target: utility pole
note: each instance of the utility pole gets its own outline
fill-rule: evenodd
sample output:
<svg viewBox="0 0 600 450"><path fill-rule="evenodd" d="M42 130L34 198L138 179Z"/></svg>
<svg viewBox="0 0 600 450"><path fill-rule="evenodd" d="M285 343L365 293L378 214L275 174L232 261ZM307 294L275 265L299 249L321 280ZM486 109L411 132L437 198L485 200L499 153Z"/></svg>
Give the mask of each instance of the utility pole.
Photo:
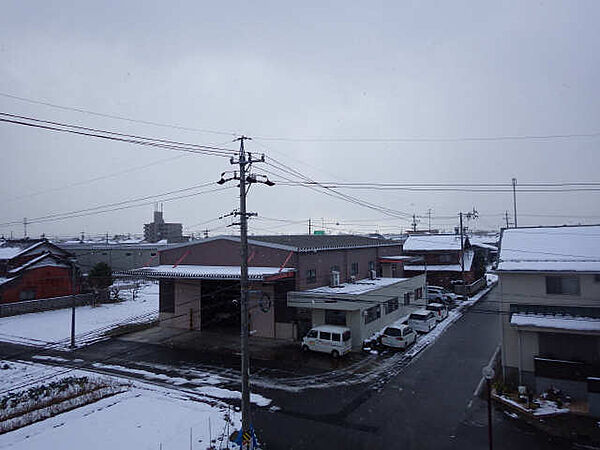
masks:
<svg viewBox="0 0 600 450"><path fill-rule="evenodd" d="M28 237L27 232L27 226L28 224L26 216L23 220L24 234L24 238L26 239Z"/></svg>
<svg viewBox="0 0 600 450"><path fill-rule="evenodd" d="M517 218L517 212L516 193L517 178L512 178L513 197L514 217L514 227L516 228L518 227Z"/></svg>
<svg viewBox="0 0 600 450"><path fill-rule="evenodd" d="M229 161L233 165L239 165L239 175L235 170L232 177L224 178L225 172L221 174L221 178L217 183L222 184L232 180L239 180L240 196L240 204L239 211L232 214L240 216L240 244L241 248L240 285L241 350L241 377L242 403L241 407L242 417L242 442L241 449L252 449L253 441L252 432L253 428L250 411L250 391L249 380L250 374L249 341L248 292L248 240L247 235L248 229L247 222L248 216L256 215L256 213L247 213L246 206L246 201L248 189L253 183L261 183L271 186L275 185L266 176L249 173L253 162L265 162L264 154L259 159L253 159L251 153L245 154L244 141L252 139L245 136L234 139L240 143L239 157L237 161L233 158Z"/></svg>
<svg viewBox="0 0 600 450"><path fill-rule="evenodd" d="M312 223L310 217L308 220L308 234L311 235L312 235Z"/></svg>
<svg viewBox="0 0 600 450"><path fill-rule="evenodd" d="M505 211L505 218L506 224L506 228L509 228L509 220L508 211Z"/></svg>
<svg viewBox="0 0 600 450"><path fill-rule="evenodd" d="M463 214L461 211L459 214L460 220L459 224L460 230L460 237L461 255L460 259L461 265L461 275L462 281L463 295L466 295L466 285L465 281L464 262L464 249L463 226Z"/></svg>
<svg viewBox="0 0 600 450"><path fill-rule="evenodd" d="M206 240L209 236L209 229L206 229L202 232L204 233L204 237Z"/></svg>
<svg viewBox="0 0 600 450"><path fill-rule="evenodd" d="M411 223L414 232L418 231L417 230L417 223L416 216L413 212L413 218L412 225Z"/></svg>
<svg viewBox="0 0 600 450"><path fill-rule="evenodd" d="M431 213L432 211L430 207L428 210L428 230L430 234L431 232Z"/></svg>
<svg viewBox="0 0 600 450"><path fill-rule="evenodd" d="M71 258L71 272L72 278L71 276L72 290L72 304L71 325L71 329L70 348L73 349L75 348L75 318L76 310L75 312L76 306L76 273L75 258Z"/></svg>
<svg viewBox="0 0 600 450"><path fill-rule="evenodd" d="M461 254L460 258L461 268L461 274L463 290L463 295L468 298L465 276L464 257L464 239L463 218L463 212L459 212L459 216L460 236L460 242ZM464 214L464 215L467 220L474 219L478 218L478 212L473 207L473 210Z"/></svg>

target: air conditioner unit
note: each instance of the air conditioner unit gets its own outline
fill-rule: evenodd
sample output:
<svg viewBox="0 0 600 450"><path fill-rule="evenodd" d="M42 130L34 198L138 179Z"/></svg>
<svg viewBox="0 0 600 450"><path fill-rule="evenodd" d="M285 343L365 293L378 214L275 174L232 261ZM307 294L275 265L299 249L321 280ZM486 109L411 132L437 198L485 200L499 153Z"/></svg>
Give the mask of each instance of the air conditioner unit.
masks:
<svg viewBox="0 0 600 450"><path fill-rule="evenodd" d="M338 287L340 284L340 272L336 271L332 271L331 274L330 286L333 287Z"/></svg>
<svg viewBox="0 0 600 450"><path fill-rule="evenodd" d="M371 280L375 280L377 276L375 275L377 275L375 270L370 270L369 272L370 278Z"/></svg>

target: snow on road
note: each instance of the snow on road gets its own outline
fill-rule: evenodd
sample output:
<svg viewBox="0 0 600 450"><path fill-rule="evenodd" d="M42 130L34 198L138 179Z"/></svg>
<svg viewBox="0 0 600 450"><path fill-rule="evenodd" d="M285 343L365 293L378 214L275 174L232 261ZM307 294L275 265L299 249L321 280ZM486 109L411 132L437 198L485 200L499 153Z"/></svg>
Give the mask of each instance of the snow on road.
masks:
<svg viewBox="0 0 600 450"><path fill-rule="evenodd" d="M76 341L78 345L95 341L103 336L104 332L118 324L131 321L144 322L158 318L158 284L149 283L142 286L136 299L132 299L131 291L121 291L119 295L124 298L123 302L99 305L95 307L85 306L76 308ZM47 311L0 318L0 341L14 342L37 346L46 346L51 343L66 347L69 342L71 330L71 308Z"/></svg>

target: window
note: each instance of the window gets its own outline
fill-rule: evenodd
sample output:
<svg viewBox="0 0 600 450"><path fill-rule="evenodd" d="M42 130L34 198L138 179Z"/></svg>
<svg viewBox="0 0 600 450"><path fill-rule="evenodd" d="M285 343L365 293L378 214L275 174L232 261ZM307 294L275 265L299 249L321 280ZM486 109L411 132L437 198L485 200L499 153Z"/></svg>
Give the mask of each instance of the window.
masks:
<svg viewBox="0 0 600 450"><path fill-rule="evenodd" d="M331 339L332 341L341 342L341 335L338 333L332 333L331 335L332 339Z"/></svg>
<svg viewBox="0 0 600 450"><path fill-rule="evenodd" d="M151 252L150 255L151 256L153 257L156 256L156 252Z"/></svg>
<svg viewBox="0 0 600 450"><path fill-rule="evenodd" d="M306 273L306 282L309 283L316 283L317 280L316 269L308 269Z"/></svg>
<svg viewBox="0 0 600 450"><path fill-rule="evenodd" d="M443 254L439 256L439 262L442 263L447 263L452 262L452 256L448 254Z"/></svg>
<svg viewBox="0 0 600 450"><path fill-rule="evenodd" d="M131 256L132 254L130 252L126 252L125 256Z"/></svg>
<svg viewBox="0 0 600 450"><path fill-rule="evenodd" d="M364 311L364 323L367 324L376 320L380 318L381 316L381 310L379 306L380 305L377 305L372 307L365 310Z"/></svg>
<svg viewBox="0 0 600 450"><path fill-rule="evenodd" d="M345 311L325 310L325 324L330 325L346 326L346 315Z"/></svg>
<svg viewBox="0 0 600 450"><path fill-rule="evenodd" d="M319 333L315 330L310 330L308 334L307 335L308 338L317 338L318 334Z"/></svg>
<svg viewBox="0 0 600 450"><path fill-rule="evenodd" d="M546 294L573 295L580 295L580 288L579 277L575 276L546 276Z"/></svg>
<svg viewBox="0 0 600 450"><path fill-rule="evenodd" d="M19 296L19 300L21 301L32 300L36 298L36 292L33 288L28 290L24 290L20 291Z"/></svg>
<svg viewBox="0 0 600 450"><path fill-rule="evenodd" d="M398 297L393 297L395 298L390 299L384 304L385 314L389 314L398 309L399 306Z"/></svg>
<svg viewBox="0 0 600 450"><path fill-rule="evenodd" d="M411 297L410 293L405 293L404 296L403 301L404 299L404 305L409 305L410 303L410 297Z"/></svg>
<svg viewBox="0 0 600 450"><path fill-rule="evenodd" d="M342 338L344 342L349 341L351 337L351 335L350 331L344 331Z"/></svg>
<svg viewBox="0 0 600 450"><path fill-rule="evenodd" d="M357 276L359 272L359 266L357 262L355 262L351 264L351 271L350 275L353 276Z"/></svg>
<svg viewBox="0 0 600 450"><path fill-rule="evenodd" d="M331 340L331 333L329 332L325 332L321 331L320 334L320 339L325 340Z"/></svg>

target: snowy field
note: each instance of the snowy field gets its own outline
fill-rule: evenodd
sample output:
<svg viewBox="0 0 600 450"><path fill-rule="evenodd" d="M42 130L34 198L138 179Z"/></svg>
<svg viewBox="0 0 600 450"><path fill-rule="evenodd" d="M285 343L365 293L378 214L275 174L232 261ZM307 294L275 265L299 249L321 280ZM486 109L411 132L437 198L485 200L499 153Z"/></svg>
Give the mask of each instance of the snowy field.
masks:
<svg viewBox="0 0 600 450"><path fill-rule="evenodd" d="M239 414L226 404L217 400L207 401L201 397L148 385L134 381L127 391L75 409L5 434L0 435L0 448L30 450L59 448L67 450L84 448L88 450L121 449L207 449L212 438L215 448L226 448L227 437L240 426ZM26 389L33 385L46 383L68 376L99 376L84 371L72 370L65 374L64 370L34 363L0 361L0 392L4 393L13 388Z"/></svg>
<svg viewBox="0 0 600 450"><path fill-rule="evenodd" d="M131 291L122 291L118 294L125 300L119 303L103 304L95 307L85 306L76 308L76 344L80 345L96 341L103 336L106 331L122 323L135 322L146 322L157 318L159 301L158 284L149 283L142 286L136 299L133 301ZM28 345L43 346L54 344L58 347L67 347L70 341L71 325L71 308L0 318L0 341L23 343Z"/></svg>

